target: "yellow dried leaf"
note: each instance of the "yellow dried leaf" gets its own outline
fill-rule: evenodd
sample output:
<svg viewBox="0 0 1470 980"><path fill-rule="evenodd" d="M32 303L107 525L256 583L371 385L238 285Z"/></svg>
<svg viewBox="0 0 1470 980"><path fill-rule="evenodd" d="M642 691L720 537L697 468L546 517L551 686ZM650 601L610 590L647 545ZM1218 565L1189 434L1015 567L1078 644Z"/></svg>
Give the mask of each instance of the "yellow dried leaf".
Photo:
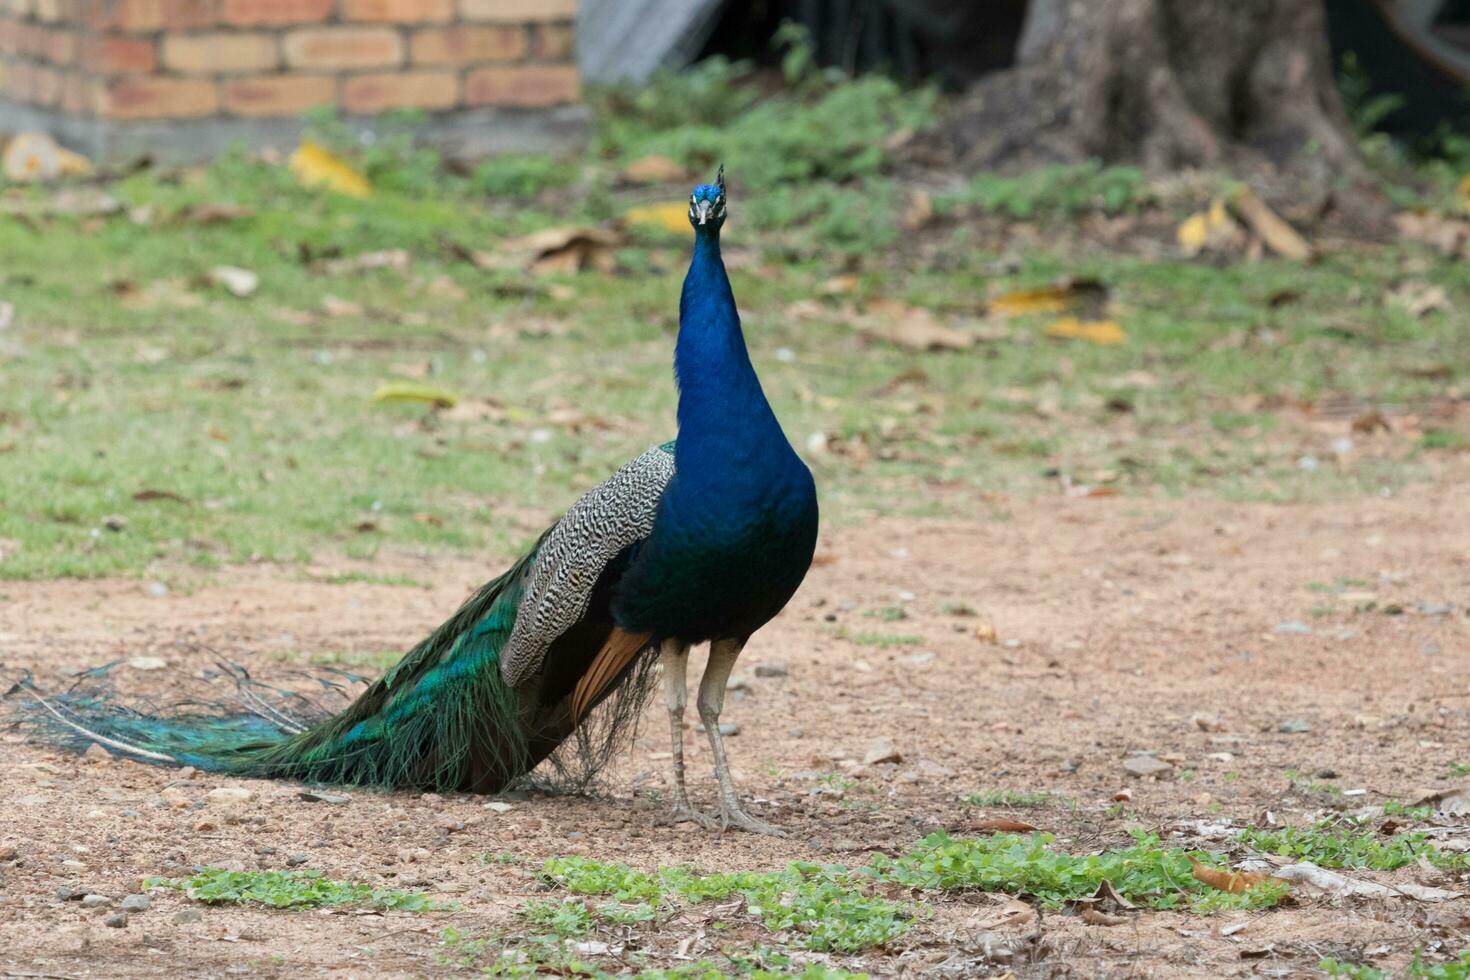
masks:
<svg viewBox="0 0 1470 980"><path fill-rule="evenodd" d="M1011 291L996 298L989 305L989 312L1003 316L1011 316L1035 313L1062 312L1068 309L1071 301L1071 291L1066 287L1044 287L1042 288Z"/></svg>
<svg viewBox="0 0 1470 980"><path fill-rule="evenodd" d="M304 186L313 187L322 186L339 193L365 199L371 194L371 186L366 178L355 168L320 145L305 139L289 158L290 168Z"/></svg>
<svg viewBox="0 0 1470 980"><path fill-rule="evenodd" d="M623 223L629 226L654 227L675 234L692 232L689 220L689 205L685 199L639 206L630 209L623 214Z"/></svg>
<svg viewBox="0 0 1470 980"><path fill-rule="evenodd" d="M1264 244L1277 254L1290 259L1305 260L1313 257L1313 249L1292 226L1279 216L1262 200L1247 188L1240 188L1231 196L1230 205L1235 212Z"/></svg>
<svg viewBox="0 0 1470 980"><path fill-rule="evenodd" d="M1101 346L1116 346L1125 342L1126 335L1118 323L1111 320L1081 320L1075 317L1062 317L1050 324L1045 331L1048 336L1065 339L1075 339Z"/></svg>
<svg viewBox="0 0 1470 980"><path fill-rule="evenodd" d="M1217 198L1207 209L1193 214L1178 226L1176 233L1176 239L1182 250L1187 256L1195 256L1208 249L1226 249L1242 244L1243 234L1239 226L1231 216L1223 201Z"/></svg>
<svg viewBox="0 0 1470 980"><path fill-rule="evenodd" d="M1007 292L991 300L987 312L1000 316L1013 316L1030 314L1076 312L1096 316L1102 312L1109 298L1109 291L1106 285L1096 280L1079 278L1067 280L1050 286Z"/></svg>
<svg viewBox="0 0 1470 980"><path fill-rule="evenodd" d="M419 402L441 407L452 407L460 401L459 395L444 388L426 383L406 382L391 382L381 385L374 394L373 401L381 403L396 402Z"/></svg>

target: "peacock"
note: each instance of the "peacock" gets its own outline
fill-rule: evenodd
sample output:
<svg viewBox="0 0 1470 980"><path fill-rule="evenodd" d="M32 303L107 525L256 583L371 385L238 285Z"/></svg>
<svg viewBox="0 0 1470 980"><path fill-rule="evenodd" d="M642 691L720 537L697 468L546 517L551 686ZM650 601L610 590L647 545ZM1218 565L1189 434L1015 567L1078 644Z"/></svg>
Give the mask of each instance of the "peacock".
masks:
<svg viewBox="0 0 1470 980"><path fill-rule="evenodd" d="M51 743L81 750L93 742L138 760L240 776L401 789L497 793L521 780L574 736L585 737L595 709L617 692L630 696L639 676L649 685L657 658L672 735L672 819L714 828L784 835L741 806L719 724L728 678L749 638L787 605L810 567L818 531L818 503L813 476L786 438L752 366L719 243L728 208L723 166L715 183L695 186L688 203L695 244L682 289L674 365L678 396L676 440L647 449L575 502L516 563L469 598L454 615L339 712L307 723L243 686L242 710L135 711L89 689L49 697L24 682L26 720ZM708 662L697 696L697 710L710 744L719 799L718 816L695 810L686 791L683 738L690 647L708 642ZM637 715L624 709L615 723Z"/></svg>

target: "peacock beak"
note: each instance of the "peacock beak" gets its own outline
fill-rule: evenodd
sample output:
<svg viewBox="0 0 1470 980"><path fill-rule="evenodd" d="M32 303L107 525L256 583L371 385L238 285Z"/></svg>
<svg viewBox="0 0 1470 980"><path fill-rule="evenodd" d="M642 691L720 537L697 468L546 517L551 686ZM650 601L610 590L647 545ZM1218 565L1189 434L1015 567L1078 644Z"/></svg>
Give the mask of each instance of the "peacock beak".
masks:
<svg viewBox="0 0 1470 980"><path fill-rule="evenodd" d="M712 206L712 202L705 200L701 200L696 203L696 208L697 224L703 226L707 223L711 213Z"/></svg>

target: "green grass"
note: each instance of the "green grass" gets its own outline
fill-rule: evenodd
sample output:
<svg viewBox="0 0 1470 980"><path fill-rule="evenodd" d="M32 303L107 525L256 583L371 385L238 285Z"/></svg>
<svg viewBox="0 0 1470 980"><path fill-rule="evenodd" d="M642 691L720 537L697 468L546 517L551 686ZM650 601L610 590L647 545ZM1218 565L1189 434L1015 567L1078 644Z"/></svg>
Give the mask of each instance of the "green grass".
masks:
<svg viewBox="0 0 1470 980"><path fill-rule="evenodd" d="M424 893L374 888L365 884L330 880L313 871L267 871L237 872L208 866L190 877L178 879L150 878L145 882L148 887L170 888L184 892L189 898L207 904L257 904L279 909L296 910L348 905L374 909L419 912L453 909L451 904L431 902Z"/></svg>
<svg viewBox="0 0 1470 980"><path fill-rule="evenodd" d="M1011 790L988 790L980 792L965 794L960 797L961 802L972 806L983 807L1039 808L1048 805L1054 798L1052 794L1044 792L1027 792Z"/></svg>
<svg viewBox="0 0 1470 980"><path fill-rule="evenodd" d="M888 634L864 631L854 632L842 628L837 631L837 637L857 645L884 649L918 645L925 642L925 636L914 634Z"/></svg>
<svg viewBox="0 0 1470 980"><path fill-rule="evenodd" d="M1470 858L1463 854L1446 852L1435 846L1426 834L1415 832L1399 833L1387 836L1371 831L1360 830L1356 821L1328 821L1304 828L1292 827L1274 831L1248 829L1242 832L1240 840L1257 850L1319 865L1328 868L1363 868L1380 871L1390 871L1413 863L1421 856L1438 866L1460 868L1470 866Z"/></svg>
<svg viewBox="0 0 1470 980"><path fill-rule="evenodd" d="M1456 958L1442 963L1426 964L1420 952L1401 975L1412 980L1467 980L1470 976L1470 952L1461 952ZM1369 965L1343 962L1332 959L1325 959L1319 962L1319 967L1327 976L1349 978L1349 980L1387 980L1394 974Z"/></svg>
<svg viewBox="0 0 1470 980"><path fill-rule="evenodd" d="M1158 838L1139 832L1130 846L1077 855L1057 848L1051 834L1001 835L975 840L954 840L941 833L922 839L897 859L876 855L863 867L796 861L779 870L703 873L680 865L647 870L579 856L547 860L538 879L549 894L526 901L519 910L519 927L474 939L452 928L445 932L442 957L447 964L503 976L533 976L538 971L604 977L592 946L599 936L627 941L632 968L660 955L661 928L694 907L715 914L708 927L744 937L739 947L726 946L723 961L701 962L667 973L651 969L635 975L646 977L788 976L853 977L825 960L816 965L802 959L809 956L861 957L908 935L928 914L923 904L909 900L925 893L931 900L968 891L1009 892L1053 909L1093 895L1104 881L1140 907L1205 913L1272 907L1286 895L1285 885L1261 885L1239 895L1215 891L1192 877L1190 857L1216 867L1225 864L1223 855L1163 847ZM751 943L748 931L756 926L766 935L764 943Z"/></svg>
<svg viewBox="0 0 1470 980"><path fill-rule="evenodd" d="M688 236L634 229L612 255L613 271L541 276L479 267L465 257L535 230L570 223L607 225L630 206L687 195L687 184L627 189L615 177L630 160L661 152L706 178L723 159L732 181L728 252L753 359L786 430L815 470L829 525L854 525L880 515L971 517L991 496L1053 494L1058 473L1082 482L1105 469L1119 492L1292 500L1393 489L1432 473L1437 455L1462 451L1465 433L1441 424L1385 462L1368 456L1304 471L1297 459L1320 449L1277 408L1342 396L1414 410L1464 384L1470 359L1470 270L1406 245L1331 255L1309 265L1270 259L1221 267L1106 251L997 253L975 219L979 211L1066 222L1085 210L1123 213L1156 206L1132 172L1088 167L978 180L939 224L914 235L897 231L910 194L894 179L884 137L935 118L932 92L905 92L883 78L844 82L793 61L791 90L765 98L747 68L713 62L644 90L597 95L597 141L587 158L507 157L457 176L402 137L364 148L319 118L320 137L352 153L378 186L367 201L299 187L287 169L235 153L184 175L150 168L106 185L123 210L94 219L45 213L48 189L6 189L39 209L32 218L0 221L0 294L17 312L0 336L0 567L0 579L143 574L178 582L233 562L371 559L404 551L506 553L525 545L581 492L674 429L675 390L668 373ZM989 293L1049 284L1065 277L1095 278L1108 286L1128 342L1112 349L1047 339L1045 315L983 325L1009 333L963 351L923 353L871 338L861 310L877 298L917 306L971 330ZM1452 311L1420 318L1382 300L1409 261L1452 298ZM379 386L422 379L464 398L458 410L373 402ZM241 299L208 282L217 265L244 266L260 276L259 290ZM338 272L329 262L389 248L406 252L409 266ZM243 209L236 220L201 223L189 209L223 203ZM825 282L852 273L854 288L823 297Z"/></svg>
<svg viewBox="0 0 1470 980"><path fill-rule="evenodd" d="M869 873L878 879L928 891L974 890L1025 895L1052 909L1093 894L1105 879L1122 895L1140 906L1157 909L1177 909L1205 913L1234 909L1265 908L1276 904L1286 895L1286 885L1262 884L1236 895L1213 890L1193 878L1189 857L1191 853L1204 863L1218 865L1224 860L1218 855L1161 847L1157 837L1136 832L1134 846L1085 855L1073 855L1052 848L1053 836L1042 832L1025 836L1006 834L975 840L953 840L941 832L921 841L912 852L896 859L876 857Z"/></svg>

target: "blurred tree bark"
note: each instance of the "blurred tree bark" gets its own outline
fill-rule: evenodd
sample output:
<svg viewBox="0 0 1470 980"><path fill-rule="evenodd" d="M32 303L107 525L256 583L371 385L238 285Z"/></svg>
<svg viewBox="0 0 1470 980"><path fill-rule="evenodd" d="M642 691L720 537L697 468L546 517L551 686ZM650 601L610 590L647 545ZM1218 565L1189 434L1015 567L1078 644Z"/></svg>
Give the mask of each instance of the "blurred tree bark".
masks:
<svg viewBox="0 0 1470 980"><path fill-rule="evenodd" d="M940 136L960 160L976 168L1096 158L1139 163L1154 170L1190 167L1254 169L1265 165L1312 177L1361 177L1365 171L1335 87L1322 0L1031 0L1014 67L982 78L963 96Z"/></svg>

